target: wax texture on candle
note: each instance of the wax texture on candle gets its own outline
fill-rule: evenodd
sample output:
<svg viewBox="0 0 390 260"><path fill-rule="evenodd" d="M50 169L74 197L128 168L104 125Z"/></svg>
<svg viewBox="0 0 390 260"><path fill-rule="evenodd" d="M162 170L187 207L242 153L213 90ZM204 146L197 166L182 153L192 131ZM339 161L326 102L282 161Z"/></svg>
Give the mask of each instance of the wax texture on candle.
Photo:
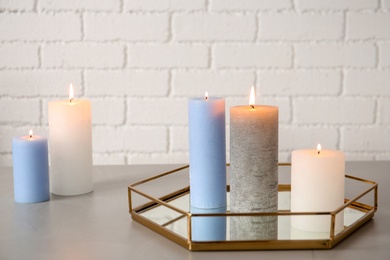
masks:
<svg viewBox="0 0 390 260"><path fill-rule="evenodd" d="M49 134L50 138L49 145L50 149L51 177L51 189L54 194L61 195L77 195L87 193L93 191L92 154L92 132L91 105L89 101L85 100L65 100L49 102Z"/></svg>
<svg viewBox="0 0 390 260"><path fill-rule="evenodd" d="M333 211L344 204L345 162L344 154L340 151L334 150L321 150L319 154L317 149L305 149L301 150L296 150L292 152L291 185L291 212L328 212ZM330 230L331 219L330 216L292 216L292 226L300 230L316 232L326 232ZM336 215L336 222L335 229L337 233L342 230L344 225L343 216L343 211Z"/></svg>
<svg viewBox="0 0 390 260"><path fill-rule="evenodd" d="M16 202L21 203L33 203L46 201L50 199L49 175L48 162L48 146L47 139L41 136L33 135L31 138L28 136L17 137L13 138L12 145L13 166L14 182L14 197Z"/></svg>
<svg viewBox="0 0 390 260"><path fill-rule="evenodd" d="M230 184L230 208L231 212L276 212L278 199L278 108L273 106L259 106L255 105L253 109L251 106L244 106L232 107L230 110L230 156L231 163Z"/></svg>
<svg viewBox="0 0 390 260"><path fill-rule="evenodd" d="M222 98L210 97L206 100L203 98L190 99L188 104L189 128L189 148L190 170L190 199L191 207L202 208L218 208L226 206L226 159L225 114L225 100Z"/></svg>

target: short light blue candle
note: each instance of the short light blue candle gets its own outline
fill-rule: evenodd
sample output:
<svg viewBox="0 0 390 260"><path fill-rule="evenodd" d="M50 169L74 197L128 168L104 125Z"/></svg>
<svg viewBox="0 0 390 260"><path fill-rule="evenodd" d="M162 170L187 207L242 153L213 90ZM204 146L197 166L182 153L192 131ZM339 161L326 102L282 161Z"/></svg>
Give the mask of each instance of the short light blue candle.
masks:
<svg viewBox="0 0 390 260"><path fill-rule="evenodd" d="M225 131L225 100L222 98L207 97L201 98L190 99L188 104L189 122L189 148L190 170L190 199L191 207L200 208L218 208L226 206L226 154Z"/></svg>
<svg viewBox="0 0 390 260"><path fill-rule="evenodd" d="M19 203L34 203L50 200L49 176L48 169L48 147L47 138L40 136L32 135L30 130L30 135L13 138L12 148L14 181L14 193L15 201Z"/></svg>

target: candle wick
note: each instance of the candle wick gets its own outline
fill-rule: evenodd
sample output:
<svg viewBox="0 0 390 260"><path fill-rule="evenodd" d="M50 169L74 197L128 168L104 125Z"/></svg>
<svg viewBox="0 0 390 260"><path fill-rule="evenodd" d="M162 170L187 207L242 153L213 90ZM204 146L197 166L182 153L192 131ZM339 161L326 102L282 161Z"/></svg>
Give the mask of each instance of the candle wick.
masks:
<svg viewBox="0 0 390 260"><path fill-rule="evenodd" d="M254 105L250 105L252 109L254 109Z"/></svg>
<svg viewBox="0 0 390 260"><path fill-rule="evenodd" d="M318 154L320 154L320 151L318 151Z"/></svg>
<svg viewBox="0 0 390 260"><path fill-rule="evenodd" d="M208 100L208 96L207 96L203 99Z"/></svg>
<svg viewBox="0 0 390 260"><path fill-rule="evenodd" d="M30 140L32 137L31 133L29 136Z"/></svg>
<svg viewBox="0 0 390 260"><path fill-rule="evenodd" d="M73 99L72 97L71 99L70 97L69 102L72 103Z"/></svg>

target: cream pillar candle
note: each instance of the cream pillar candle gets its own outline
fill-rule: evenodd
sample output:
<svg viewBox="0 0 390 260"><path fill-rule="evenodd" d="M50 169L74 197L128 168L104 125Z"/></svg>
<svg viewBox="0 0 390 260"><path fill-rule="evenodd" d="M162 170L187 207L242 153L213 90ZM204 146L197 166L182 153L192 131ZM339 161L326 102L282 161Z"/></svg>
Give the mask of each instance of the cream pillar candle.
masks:
<svg viewBox="0 0 390 260"><path fill-rule="evenodd" d="M344 203L345 162L344 155L341 151L333 150L323 150L320 146L316 149L296 150L292 152L291 185L291 212L327 212L335 210ZM330 230L331 219L330 216L294 216L292 219L292 227L306 231L325 232ZM343 229L343 211L336 216L336 221L335 230L337 232Z"/></svg>
<svg viewBox="0 0 390 260"><path fill-rule="evenodd" d="M51 189L52 193L59 195L77 195L87 193L93 190L92 159L92 135L91 112L91 105L89 101L85 100L73 100L73 89L71 85L69 100L49 102L49 141L50 155Z"/></svg>
<svg viewBox="0 0 390 260"><path fill-rule="evenodd" d="M254 105L254 91L252 87L251 100L250 105L234 107L230 108L230 136L231 172L230 184L231 212L273 212L277 211L278 189L278 108L273 106L262 106Z"/></svg>

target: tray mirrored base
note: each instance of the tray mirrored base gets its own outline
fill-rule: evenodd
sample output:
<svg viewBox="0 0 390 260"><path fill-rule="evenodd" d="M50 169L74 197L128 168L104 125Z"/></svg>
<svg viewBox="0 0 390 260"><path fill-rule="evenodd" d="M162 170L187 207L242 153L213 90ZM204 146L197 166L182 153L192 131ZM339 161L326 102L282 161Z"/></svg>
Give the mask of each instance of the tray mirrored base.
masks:
<svg viewBox="0 0 390 260"><path fill-rule="evenodd" d="M215 241L254 240L290 240L313 239L326 239L330 237L330 231L324 232L311 232L302 230L295 228L291 225L291 219L295 217L299 219L299 216L278 216L262 217L258 216L254 217L242 216L238 217L226 216L221 216L207 217L204 216L200 217L192 217L192 241ZM157 206L152 209L140 213L141 216L187 239L187 216L176 212L164 206ZM358 209L350 208L344 209L344 224L345 228L350 226L365 215L365 212ZM189 193L168 203L176 207L190 211L189 204ZM279 207L284 204L289 196L290 192L279 192ZM330 215L324 220L330 223ZM312 216L313 220L320 216Z"/></svg>
<svg viewBox="0 0 390 260"><path fill-rule="evenodd" d="M129 186L129 202L130 214L134 220L153 230L171 240L191 250L239 250L286 249L329 249L333 247L374 216L377 206L377 183L352 177L347 184L360 186L355 190L356 198L351 200L345 199L344 208L337 213L336 222L339 214L343 214L343 230L332 230L331 214L293 215L290 211L290 185L279 185L278 202L278 212L269 214L255 213L232 214L229 210L229 186L227 190L228 206L224 210L194 211L189 204L189 187L175 190L166 195L155 197L149 194L154 192L148 190L147 185L152 183L166 185L163 179L170 175L188 173L188 168L181 168L162 174ZM305 231L294 227L294 218L305 218L305 221L317 221L329 223L329 230L322 232ZM181 181L174 181L164 180L174 187Z"/></svg>

